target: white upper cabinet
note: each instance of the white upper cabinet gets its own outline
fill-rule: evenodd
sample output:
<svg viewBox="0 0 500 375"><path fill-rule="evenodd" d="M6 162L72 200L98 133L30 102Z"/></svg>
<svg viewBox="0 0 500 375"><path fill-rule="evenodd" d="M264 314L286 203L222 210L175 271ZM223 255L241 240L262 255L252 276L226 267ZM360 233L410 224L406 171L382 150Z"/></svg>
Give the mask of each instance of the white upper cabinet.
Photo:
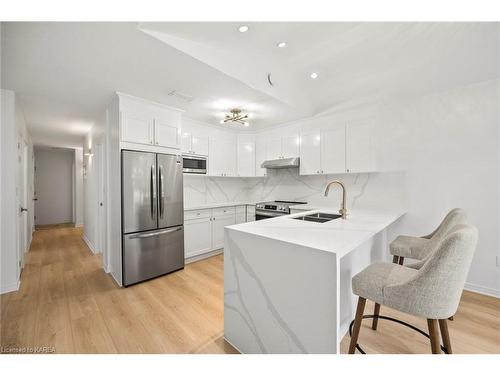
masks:
<svg viewBox="0 0 500 375"><path fill-rule="evenodd" d="M182 153L190 153L192 150L192 134L187 132L182 132L181 139L181 149Z"/></svg>
<svg viewBox="0 0 500 375"><path fill-rule="evenodd" d="M174 124L157 119L154 119L154 133L155 145L165 147L176 148L176 149L180 148L180 128Z"/></svg>
<svg viewBox="0 0 500 375"><path fill-rule="evenodd" d="M266 160L271 160L278 159L282 157L281 137L274 137L266 140Z"/></svg>
<svg viewBox="0 0 500 375"><path fill-rule="evenodd" d="M319 174L321 170L321 134L319 130L313 131L305 132L301 133L300 140L300 173L305 175L310 174Z"/></svg>
<svg viewBox="0 0 500 375"><path fill-rule="evenodd" d="M209 138L206 136L199 136L193 135L192 138L192 149L191 149L194 154L204 155L208 155L209 151Z"/></svg>
<svg viewBox="0 0 500 375"><path fill-rule="evenodd" d="M238 140L237 151L237 175L241 177L250 177L255 176L255 170L256 166L255 157L255 142L251 141Z"/></svg>
<svg viewBox="0 0 500 375"><path fill-rule="evenodd" d="M295 157L299 156L299 136L296 134L290 134L292 135L279 136L271 137L266 140L266 160L271 160Z"/></svg>
<svg viewBox="0 0 500 375"><path fill-rule="evenodd" d="M139 115L131 113L123 112L121 114L121 141L126 142L138 143L143 144L153 144L153 135L154 131L153 122L153 118L149 116L145 115Z"/></svg>
<svg viewBox="0 0 500 375"><path fill-rule="evenodd" d="M267 174L267 169L261 167L262 163L266 160L267 156L266 155L266 141L262 139L260 139L256 141L255 146L255 175L258 176L266 176Z"/></svg>
<svg viewBox="0 0 500 375"><path fill-rule="evenodd" d="M373 138L373 129L372 122L368 120L358 120L346 124L344 123L330 124L322 126L320 130L309 130L305 127L301 133L300 156L300 174L304 175L370 172L375 170Z"/></svg>
<svg viewBox="0 0 500 375"><path fill-rule="evenodd" d="M181 149L183 153L188 153L202 155L208 155L209 144L209 140L208 136L200 136L187 132L183 132L181 139Z"/></svg>
<svg viewBox="0 0 500 375"><path fill-rule="evenodd" d="M346 172L352 173L365 172L370 172L375 170L374 150L373 140L374 138L373 131L374 131L372 121L368 120L358 120L360 121L350 122L346 128Z"/></svg>
<svg viewBox="0 0 500 375"><path fill-rule="evenodd" d="M237 154L236 139L228 139L210 138L209 157L209 175L214 176L222 176L227 177L236 176L237 162L236 164Z"/></svg>
<svg viewBox="0 0 500 375"><path fill-rule="evenodd" d="M180 133L181 119L181 111L142 99L123 94L118 94L120 111L120 140L124 142L151 146L166 147L175 149L179 149L181 145Z"/></svg>
<svg viewBox="0 0 500 375"><path fill-rule="evenodd" d="M294 135L283 136L281 140L282 148L282 155L280 155L284 158L288 158L295 157L299 156L299 136L296 134L292 134Z"/></svg>
<svg viewBox="0 0 500 375"><path fill-rule="evenodd" d="M346 172L346 144L345 133L346 127L343 125L338 125L321 131L321 173L329 174L342 173Z"/></svg>

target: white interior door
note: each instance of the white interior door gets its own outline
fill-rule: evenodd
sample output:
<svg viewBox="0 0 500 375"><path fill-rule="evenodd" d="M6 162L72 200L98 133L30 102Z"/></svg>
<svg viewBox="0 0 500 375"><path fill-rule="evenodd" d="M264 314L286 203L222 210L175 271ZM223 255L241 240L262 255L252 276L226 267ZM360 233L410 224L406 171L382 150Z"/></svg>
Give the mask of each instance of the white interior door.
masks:
<svg viewBox="0 0 500 375"><path fill-rule="evenodd" d="M97 170L97 214L98 218L97 222L98 224L96 228L97 251L100 252L105 253L106 239L106 230L107 224L106 220L105 183L105 155L104 148L103 144L97 144L96 147L95 161Z"/></svg>

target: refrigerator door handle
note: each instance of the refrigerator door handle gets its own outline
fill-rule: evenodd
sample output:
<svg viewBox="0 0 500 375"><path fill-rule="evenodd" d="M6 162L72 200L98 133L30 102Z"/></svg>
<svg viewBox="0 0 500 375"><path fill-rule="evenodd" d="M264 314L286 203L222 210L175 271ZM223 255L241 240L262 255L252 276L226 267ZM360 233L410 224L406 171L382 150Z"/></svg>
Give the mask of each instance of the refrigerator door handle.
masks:
<svg viewBox="0 0 500 375"><path fill-rule="evenodd" d="M159 172L158 177L159 179L158 186L159 202L160 218L163 218L164 210L164 194L162 189L163 179L163 172L161 164L159 167Z"/></svg>
<svg viewBox="0 0 500 375"><path fill-rule="evenodd" d="M150 192L151 200L150 198L151 212L151 218L154 219L155 219L155 213L154 204L156 199L155 194L155 178L154 180L155 169L154 165L151 166L150 179Z"/></svg>
<svg viewBox="0 0 500 375"><path fill-rule="evenodd" d="M180 226L178 227L165 230L159 231L152 233L139 234L131 235L129 237L130 239L145 238L153 237L166 234L171 233L182 230L182 227Z"/></svg>

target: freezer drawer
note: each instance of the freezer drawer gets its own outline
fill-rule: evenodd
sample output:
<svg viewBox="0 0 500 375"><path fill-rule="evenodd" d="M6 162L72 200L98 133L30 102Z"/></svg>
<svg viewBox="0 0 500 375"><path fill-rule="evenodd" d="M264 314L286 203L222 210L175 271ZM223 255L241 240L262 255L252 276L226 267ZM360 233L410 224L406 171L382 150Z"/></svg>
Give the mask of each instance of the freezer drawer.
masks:
<svg viewBox="0 0 500 375"><path fill-rule="evenodd" d="M123 284L126 286L155 277L180 269L184 267L184 233L183 226L173 227L173 228L123 235Z"/></svg>

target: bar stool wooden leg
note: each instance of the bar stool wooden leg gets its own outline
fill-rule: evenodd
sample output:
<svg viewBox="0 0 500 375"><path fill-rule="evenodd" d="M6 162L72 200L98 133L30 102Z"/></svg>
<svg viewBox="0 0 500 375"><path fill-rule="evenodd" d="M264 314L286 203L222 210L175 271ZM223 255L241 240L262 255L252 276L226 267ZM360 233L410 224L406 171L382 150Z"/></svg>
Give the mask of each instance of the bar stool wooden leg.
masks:
<svg viewBox="0 0 500 375"><path fill-rule="evenodd" d="M454 321L454 316L452 316L448 318L448 320L453 321Z"/></svg>
<svg viewBox="0 0 500 375"><path fill-rule="evenodd" d="M399 260L399 257L396 255L394 255L393 258L393 263L398 264Z"/></svg>
<svg viewBox="0 0 500 375"><path fill-rule="evenodd" d="M362 321L366 300L365 298L359 297L356 312L355 320L352 334L349 349L349 354L354 354L358 339Z"/></svg>
<svg viewBox="0 0 500 375"><path fill-rule="evenodd" d="M427 319L428 326L430 339L432 354L439 354L441 353L440 344L440 339L438 329L438 323L436 319Z"/></svg>
<svg viewBox="0 0 500 375"><path fill-rule="evenodd" d="M447 323L447 319L440 319L439 322L440 329L443 342L443 345L449 354L452 354L451 340L450 339Z"/></svg>
<svg viewBox="0 0 500 375"><path fill-rule="evenodd" d="M403 265L404 259L404 257L399 257L399 265Z"/></svg>
<svg viewBox="0 0 500 375"><path fill-rule="evenodd" d="M380 314L380 304L376 303L375 302L374 311L373 315L375 316L372 321L372 330L377 330L378 322L378 317Z"/></svg>

